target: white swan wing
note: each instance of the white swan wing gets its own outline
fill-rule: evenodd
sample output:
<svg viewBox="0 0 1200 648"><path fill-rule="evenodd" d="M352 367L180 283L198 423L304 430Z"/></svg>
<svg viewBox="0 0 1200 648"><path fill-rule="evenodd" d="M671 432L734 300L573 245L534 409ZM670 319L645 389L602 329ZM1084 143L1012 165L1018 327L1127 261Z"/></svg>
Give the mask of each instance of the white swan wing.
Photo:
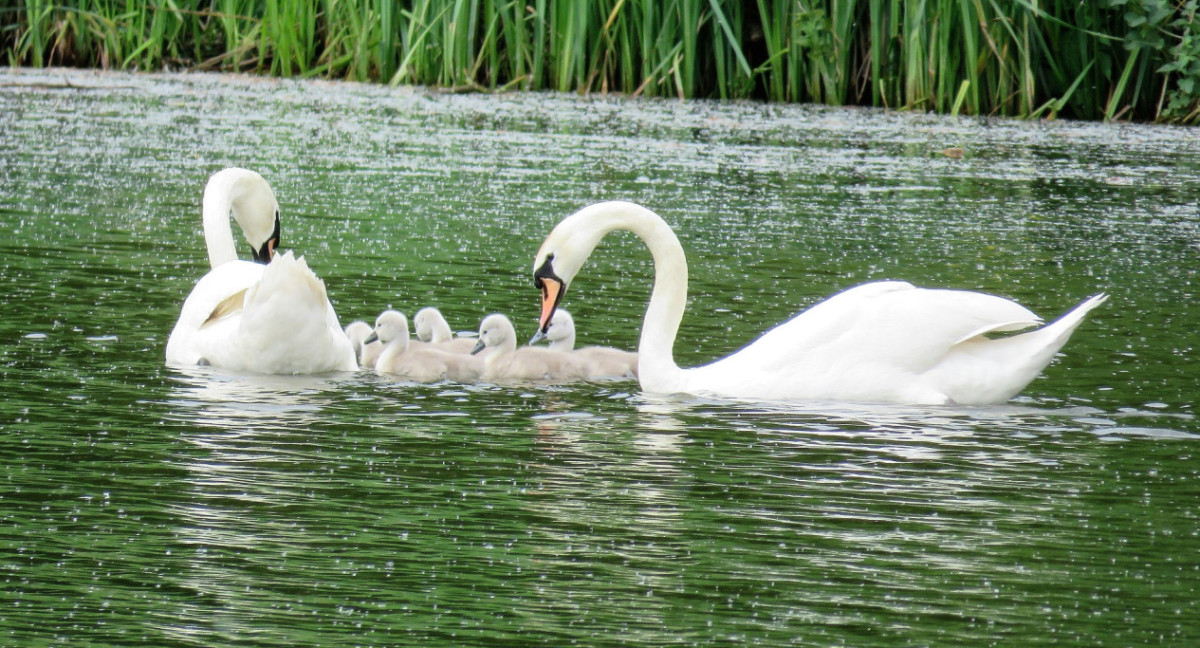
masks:
<svg viewBox="0 0 1200 648"><path fill-rule="evenodd" d="M212 365L234 370L268 374L316 373L331 371L351 371L357 369L354 350L327 298L323 282L312 273L302 257L297 259L289 252L276 256L268 266L239 261L223 264L202 278L185 303L180 319L168 342L167 359L168 363L193 364L203 361ZM234 303L239 292L243 295L240 308Z"/></svg>
<svg viewBox="0 0 1200 648"><path fill-rule="evenodd" d="M1015 302L995 296L964 291L917 288L905 282L873 282L842 291L770 330L745 348L702 369L705 381L720 381L719 390L741 384L737 391L764 398L819 397L923 401L944 401L944 395L923 392L927 389L912 379L939 364L955 345L989 332L1023 329L1041 322L1037 316Z"/></svg>
<svg viewBox="0 0 1200 648"><path fill-rule="evenodd" d="M260 280L266 267L261 264L240 260L222 263L207 273L198 281L183 303L178 320L168 339L166 350L166 361L171 364L194 365L204 359L204 339L212 333L204 329L227 326L227 322L217 322L212 319L214 314L222 304L227 304L231 298L241 295ZM226 319L235 313L226 313Z"/></svg>
<svg viewBox="0 0 1200 648"><path fill-rule="evenodd" d="M324 284L309 268L303 257L294 257L290 251L274 257L258 283L247 290L239 333L242 361L248 360L256 366L251 369L261 373L317 373L329 371L352 371L358 368L352 346L328 300Z"/></svg>

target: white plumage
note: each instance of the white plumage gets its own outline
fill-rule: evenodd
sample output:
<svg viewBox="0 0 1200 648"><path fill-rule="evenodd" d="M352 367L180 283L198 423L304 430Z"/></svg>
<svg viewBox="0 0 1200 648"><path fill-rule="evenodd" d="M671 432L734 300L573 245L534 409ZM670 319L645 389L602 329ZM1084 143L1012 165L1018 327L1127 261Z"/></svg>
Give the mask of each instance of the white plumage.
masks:
<svg viewBox="0 0 1200 648"><path fill-rule="evenodd" d="M543 337L549 342L548 349L557 352L568 353L582 362L588 378L597 380L610 379L631 379L637 377L638 354L611 347L597 346L589 346L575 349L576 329L573 316L564 308L557 308L552 316L549 328Z"/></svg>
<svg viewBox="0 0 1200 648"><path fill-rule="evenodd" d="M483 361L473 355L448 352L427 344L413 345L410 341L410 331L407 318L399 311L389 310L384 312L377 318L374 333L366 339L368 343L376 339L384 343L384 347L375 364L376 374L391 375L415 382L427 383L448 380L460 382L472 382L479 379L483 372Z"/></svg>
<svg viewBox="0 0 1200 648"><path fill-rule="evenodd" d="M446 319L436 307L426 307L421 309L414 315L413 322L417 339L421 341L435 346L441 350L456 353L470 354L477 342L474 338L466 337L456 337Z"/></svg>
<svg viewBox="0 0 1200 648"><path fill-rule="evenodd" d="M267 374L301 374L357 370L354 351L327 297L325 285L309 268L303 257L294 257L292 253L274 254L278 239L278 205L268 184L258 173L232 167L214 174L207 184L203 200L203 222L212 270L199 280L183 304L179 318L166 344L166 363L185 365L206 364L231 370ZM267 264L238 260L229 221L231 215L240 225L257 258L271 261Z"/></svg>
<svg viewBox="0 0 1200 648"><path fill-rule="evenodd" d="M484 353L484 364L483 379L493 382L531 382L562 383L587 379L586 369L581 362L569 355L538 347L517 346L515 330L510 320L502 314L493 314L484 318L480 325L479 338L474 353Z"/></svg>
<svg viewBox="0 0 1200 648"><path fill-rule="evenodd" d="M685 369L675 363L672 350L684 311L687 294L687 265L682 246L668 225L652 211L628 202L606 202L587 207L561 221L545 240L534 261L535 280L544 292L540 330L545 331L564 291L604 235L613 230L630 230L646 243L654 259L655 281L639 340L639 380L644 391L656 393L685 393L760 400L829 400L923 404L987 404L1003 402L1020 392L1050 361L1089 312L1107 299L1103 293L1092 297L1051 324L1028 332L991 339L987 334L1020 330L1040 324L1040 318L1019 304L1000 297L969 291L918 288L901 280L869 283L840 292L772 329L738 352L703 366Z"/></svg>

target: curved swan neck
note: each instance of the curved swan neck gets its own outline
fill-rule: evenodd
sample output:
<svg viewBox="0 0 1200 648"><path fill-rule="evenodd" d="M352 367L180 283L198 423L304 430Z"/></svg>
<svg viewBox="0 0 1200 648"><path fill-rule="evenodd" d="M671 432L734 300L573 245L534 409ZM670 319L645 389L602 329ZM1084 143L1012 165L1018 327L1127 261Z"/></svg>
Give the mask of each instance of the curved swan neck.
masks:
<svg viewBox="0 0 1200 648"><path fill-rule="evenodd" d="M579 263L564 268L564 278L569 282L582 263L606 233L617 230L629 230L645 243L653 258L655 276L653 289L644 318L639 341L639 379L643 388L649 391L678 391L682 371L674 361L673 346L684 312L687 298L688 272L684 250L674 232L664 220L649 209L627 202L605 202L583 209L563 222L569 232L579 235L578 240L564 245L572 260Z"/></svg>
<svg viewBox="0 0 1200 648"><path fill-rule="evenodd" d="M239 168L228 168L214 174L207 183L202 202L202 217L210 263L213 268L238 258L230 218L237 221L246 239L256 251L270 240L278 244L278 204L269 185L261 175L253 171Z"/></svg>
<svg viewBox="0 0 1200 648"><path fill-rule="evenodd" d="M379 340L385 346L384 350L389 358L406 353L409 348L410 328L406 317L397 311L388 310L381 314L377 320L375 329Z"/></svg>
<svg viewBox="0 0 1200 648"><path fill-rule="evenodd" d="M547 348L553 351L570 351L574 349L575 341L575 334L573 331L561 337L555 337L551 338Z"/></svg>
<svg viewBox="0 0 1200 648"><path fill-rule="evenodd" d="M231 214L233 199L233 182L218 182L215 175L206 187L203 198L202 213L204 234L210 263L212 268L238 259L231 224Z"/></svg>
<svg viewBox="0 0 1200 648"><path fill-rule="evenodd" d="M431 341L438 344L448 342L454 338L453 333L450 328L448 323L443 317L437 317L431 321Z"/></svg>
<svg viewBox="0 0 1200 648"><path fill-rule="evenodd" d="M654 285L644 317L639 340L639 377L643 388L649 391L678 391L668 385L677 381L682 371L674 360L673 347L686 306L688 285L688 268L683 248L670 226L657 215L647 210L643 210L649 217L639 217L630 228L649 248L654 263Z"/></svg>

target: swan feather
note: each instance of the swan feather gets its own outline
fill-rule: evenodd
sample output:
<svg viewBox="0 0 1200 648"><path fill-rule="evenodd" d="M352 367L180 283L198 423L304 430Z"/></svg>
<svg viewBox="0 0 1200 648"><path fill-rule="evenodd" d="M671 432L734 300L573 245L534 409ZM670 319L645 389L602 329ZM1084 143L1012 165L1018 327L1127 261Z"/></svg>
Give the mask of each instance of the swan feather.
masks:
<svg viewBox="0 0 1200 648"><path fill-rule="evenodd" d="M673 231L656 213L633 203L616 201L589 206L562 220L545 239L534 260L534 282L542 291L542 314L538 330L544 335L567 287L606 232L631 230L648 246L654 259L655 278L638 345L638 378L645 392L678 392L760 400L829 400L926 404L985 404L1002 402L1014 396L1040 373L1087 314L1106 300L1105 294L1094 295L1051 324L1015 335L991 339L989 333L1021 331L1040 324L1042 319L1022 305L999 296L960 290L918 288L905 281L881 281L859 285L833 295L771 329L739 351L706 365L683 370L674 361L673 348L687 300L687 265L683 249Z"/></svg>

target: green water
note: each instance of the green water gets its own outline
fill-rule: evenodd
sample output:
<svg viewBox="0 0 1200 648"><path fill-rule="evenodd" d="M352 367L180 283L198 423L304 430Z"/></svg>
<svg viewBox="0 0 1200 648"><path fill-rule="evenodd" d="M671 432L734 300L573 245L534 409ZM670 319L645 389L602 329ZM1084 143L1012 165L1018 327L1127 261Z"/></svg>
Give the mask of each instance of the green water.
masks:
<svg viewBox="0 0 1200 648"><path fill-rule="evenodd" d="M1193 645L1200 641L1200 426L1196 419L1200 138L1194 129L966 120L857 110L543 95L451 95L367 86L189 75L144 76L0 70L0 376L0 646L766 646ZM805 404L785 407L643 397L633 383L542 388L402 385L367 374L319 378L257 377L164 368L163 349L183 298L206 268L198 207L205 178L232 164L258 169L272 182L283 208L283 247L303 252L325 281L343 322L437 304L458 329L472 329L487 312L507 312L528 336L538 312L530 265L539 242L559 218L590 202L624 197L651 206L675 226L690 258L692 297L675 355L686 365L725 354L824 295L863 281L888 278L1005 294L1050 317L1101 290L1112 297L1076 334L1057 363L1013 402L1002 407L915 409ZM631 236L613 236L600 247L567 296L584 342L633 347L649 287L649 256ZM937 154L948 146L964 148L962 160Z"/></svg>

